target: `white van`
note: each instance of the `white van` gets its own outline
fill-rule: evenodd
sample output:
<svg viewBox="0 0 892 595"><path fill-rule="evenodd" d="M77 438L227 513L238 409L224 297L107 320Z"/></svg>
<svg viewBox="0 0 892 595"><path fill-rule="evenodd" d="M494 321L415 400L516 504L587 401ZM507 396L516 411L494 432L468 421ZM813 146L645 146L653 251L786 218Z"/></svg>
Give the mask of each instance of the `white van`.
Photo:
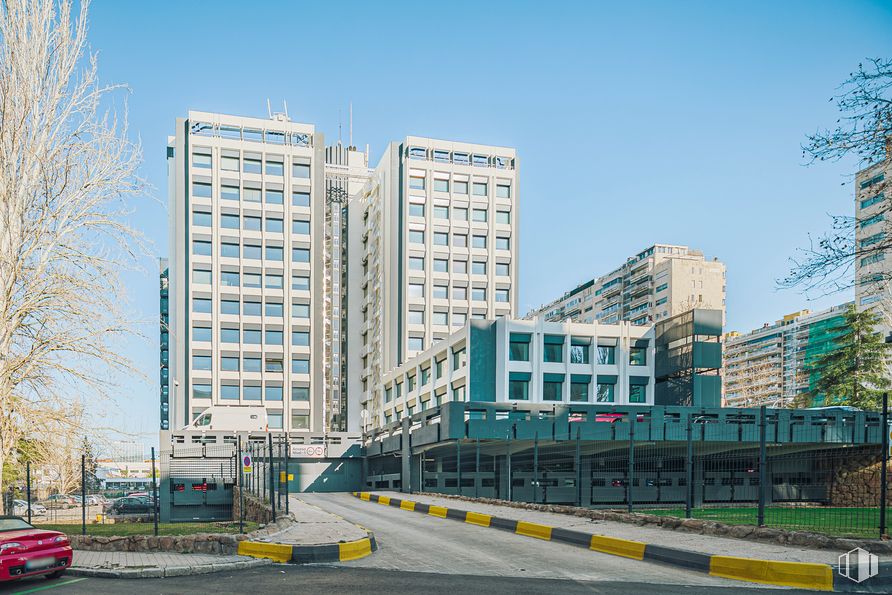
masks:
<svg viewBox="0 0 892 595"><path fill-rule="evenodd" d="M264 432L268 431L268 420L266 408L257 406L211 406L201 414L190 424L182 429L189 430L245 431L249 432L260 431Z"/></svg>

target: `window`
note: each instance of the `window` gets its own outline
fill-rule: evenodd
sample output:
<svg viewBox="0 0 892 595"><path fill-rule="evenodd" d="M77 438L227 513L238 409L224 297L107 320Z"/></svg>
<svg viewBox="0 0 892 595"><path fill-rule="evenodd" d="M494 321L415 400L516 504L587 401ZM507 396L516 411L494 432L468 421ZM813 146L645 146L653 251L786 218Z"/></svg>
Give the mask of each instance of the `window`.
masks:
<svg viewBox="0 0 892 595"><path fill-rule="evenodd" d="M281 318L283 315L283 304L274 302L266 302L265 307L265 316L277 317Z"/></svg>
<svg viewBox="0 0 892 595"><path fill-rule="evenodd" d="M243 218L243 229L253 231L261 231L261 217L245 216Z"/></svg>
<svg viewBox="0 0 892 595"><path fill-rule="evenodd" d="M423 350L423 345L424 341L423 337L409 337L408 342L408 351L419 351Z"/></svg>
<svg viewBox="0 0 892 595"><path fill-rule="evenodd" d="M245 329L243 332L243 343L248 344L257 345L261 344L261 331L256 329Z"/></svg>
<svg viewBox="0 0 892 595"><path fill-rule="evenodd" d="M193 270L193 283L195 284L210 285L212 282L212 272L209 270Z"/></svg>
<svg viewBox="0 0 892 595"><path fill-rule="evenodd" d="M448 233L442 232L434 232L433 237L433 245L442 246L448 246Z"/></svg>
<svg viewBox="0 0 892 595"><path fill-rule="evenodd" d="M529 380L510 379L509 381L508 400L526 401L529 400Z"/></svg>
<svg viewBox="0 0 892 595"><path fill-rule="evenodd" d="M559 363L563 361L563 345L564 337L559 335L545 335L544 338L543 361L548 362Z"/></svg>
<svg viewBox="0 0 892 595"><path fill-rule="evenodd" d="M260 160L256 158L250 158L246 157L243 161L243 170L245 173L249 173L262 174L262 165Z"/></svg>
<svg viewBox="0 0 892 595"><path fill-rule="evenodd" d="M467 313L455 312L452 316L452 326L462 326L466 323L467 317Z"/></svg>
<svg viewBox="0 0 892 595"><path fill-rule="evenodd" d="M236 229L236 230L240 228L240 220L239 215L235 214L222 214L220 220L221 218L221 227L225 229Z"/></svg>
<svg viewBox="0 0 892 595"><path fill-rule="evenodd" d="M488 217L487 216L487 209L473 209L473 221L478 222L487 222Z"/></svg>
<svg viewBox="0 0 892 595"><path fill-rule="evenodd" d="M506 184L496 184L496 196L499 198L511 198L511 186Z"/></svg>
<svg viewBox="0 0 892 595"><path fill-rule="evenodd" d="M310 262L310 250L305 248L292 248L292 261L295 262L307 263Z"/></svg>
<svg viewBox="0 0 892 595"><path fill-rule="evenodd" d="M448 312L433 312L433 325L441 325L445 326L448 325Z"/></svg>
<svg viewBox="0 0 892 595"><path fill-rule="evenodd" d="M420 244L424 244L424 231L418 230L410 230L408 235L409 243Z"/></svg>
<svg viewBox="0 0 892 595"><path fill-rule="evenodd" d="M879 262L884 261L885 253L877 253L872 255L862 258L860 262L861 266L865 266Z"/></svg>
<svg viewBox="0 0 892 595"><path fill-rule="evenodd" d="M495 246L497 250L510 250L510 238L506 237L496 237L496 244Z"/></svg>
<svg viewBox="0 0 892 595"><path fill-rule="evenodd" d="M240 305L238 300L221 300L220 305L220 310L221 314L228 315L239 315L239 307Z"/></svg>
<svg viewBox="0 0 892 595"><path fill-rule="evenodd" d="M425 178L418 176L410 176L409 181L409 188L417 190L425 190Z"/></svg>
<svg viewBox="0 0 892 595"><path fill-rule="evenodd" d="M563 381L551 381L547 380L543 382L543 401L563 401L562 390Z"/></svg>
<svg viewBox="0 0 892 595"><path fill-rule="evenodd" d="M275 261L279 262L283 261L284 253L284 248L279 246L266 246L265 251L265 256L266 260L271 261Z"/></svg>
<svg viewBox="0 0 892 595"><path fill-rule="evenodd" d="M283 412L269 412L267 420L269 430L275 429L279 430L283 429ZM268 397L267 395L267 400L275 400Z"/></svg>
<svg viewBox="0 0 892 595"><path fill-rule="evenodd" d="M193 213L193 225L203 227L212 227L212 218L211 213L197 211Z"/></svg>
<svg viewBox="0 0 892 595"><path fill-rule="evenodd" d="M453 219L461 221L468 221L468 209L464 207L453 207Z"/></svg>
<svg viewBox="0 0 892 595"><path fill-rule="evenodd" d="M241 275L242 279L242 286L250 288L260 288L262 284L261 281L261 275L257 273L244 273Z"/></svg>
<svg viewBox="0 0 892 595"><path fill-rule="evenodd" d="M264 340L265 344L270 345L283 345L283 337L284 333L280 330L266 330Z"/></svg>
<svg viewBox="0 0 892 595"><path fill-rule="evenodd" d="M432 299L448 299L448 286L435 284L433 287Z"/></svg>
<svg viewBox="0 0 892 595"><path fill-rule="evenodd" d="M268 204L282 205L284 202L284 192L280 190L267 189L265 196L267 205Z"/></svg>
<svg viewBox="0 0 892 595"><path fill-rule="evenodd" d="M479 275L486 275L486 261L472 261L472 274Z"/></svg>
<svg viewBox="0 0 892 595"><path fill-rule="evenodd" d="M486 288L472 288L471 299L474 301L486 301Z"/></svg>
<svg viewBox="0 0 892 595"><path fill-rule="evenodd" d="M309 374L309 359L292 359L292 373L297 374Z"/></svg>
<svg viewBox="0 0 892 595"><path fill-rule="evenodd" d="M425 209L423 204L411 203L409 205L409 216L418 217L424 217L424 211Z"/></svg>
<svg viewBox="0 0 892 595"><path fill-rule="evenodd" d="M472 238L472 248L481 248L485 249L487 246L487 237L483 235L473 235Z"/></svg>
<svg viewBox="0 0 892 595"><path fill-rule="evenodd" d="M245 300L242 305L242 311L243 315L248 316L260 316L262 308L261 307L261 302L257 301L249 301Z"/></svg>
<svg viewBox="0 0 892 595"><path fill-rule="evenodd" d="M463 234L453 233L453 247L459 247L466 248L468 244L468 238L467 234Z"/></svg>
<svg viewBox="0 0 892 595"><path fill-rule="evenodd" d="M420 371L420 386L425 386L429 383L430 379L430 367L425 367L427 368L422 367Z"/></svg>
<svg viewBox="0 0 892 595"><path fill-rule="evenodd" d="M267 357L265 361L265 371L270 372L284 372L283 360L278 358L271 358Z"/></svg>
<svg viewBox="0 0 892 595"><path fill-rule="evenodd" d="M296 178L309 179L310 177L310 165L308 164L294 163L292 166L292 177Z"/></svg>
<svg viewBox="0 0 892 595"><path fill-rule="evenodd" d="M309 346L309 331L292 331L292 346Z"/></svg>
<svg viewBox="0 0 892 595"><path fill-rule="evenodd" d="M509 361L529 361L529 351L530 335L526 334L516 334L512 333L510 337L509 348Z"/></svg>
<svg viewBox="0 0 892 595"><path fill-rule="evenodd" d="M310 304L292 304L292 317L300 319L308 319L310 314Z"/></svg>
<svg viewBox="0 0 892 595"><path fill-rule="evenodd" d="M417 324L421 325L424 324L424 310L410 310L408 313L408 324Z"/></svg>
<svg viewBox="0 0 892 595"><path fill-rule="evenodd" d="M467 287L457 286L453 286L453 299L458 300L467 300Z"/></svg>
<svg viewBox="0 0 892 595"><path fill-rule="evenodd" d="M664 297L655 301L655 306L659 306L664 304L667 303L668 299L668 297Z"/></svg>
<svg viewBox="0 0 892 595"><path fill-rule="evenodd" d="M597 385L597 389L596 402L609 402L611 403L615 401L615 384L600 383Z"/></svg>
<svg viewBox="0 0 892 595"><path fill-rule="evenodd" d="M510 276L509 264L507 263L496 263L495 270L495 276Z"/></svg>
<svg viewBox="0 0 892 595"><path fill-rule="evenodd" d="M267 273L265 276L265 287L272 289L284 289L283 278L282 274L277 274Z"/></svg>
<svg viewBox="0 0 892 595"><path fill-rule="evenodd" d="M242 194L245 201L248 202L261 203L261 191L259 188L245 187L243 190Z"/></svg>
<svg viewBox="0 0 892 595"><path fill-rule="evenodd" d="M240 287L240 276L238 272L221 271L221 285L229 287Z"/></svg>
<svg viewBox="0 0 892 595"><path fill-rule="evenodd" d="M590 345L586 344L577 344L571 341L570 354L570 363L581 364L589 364L589 359Z"/></svg>
<svg viewBox="0 0 892 595"><path fill-rule="evenodd" d="M472 189L473 195L478 196L487 196L488 190L488 184L485 182L473 182Z"/></svg>
<svg viewBox="0 0 892 595"><path fill-rule="evenodd" d="M630 347L630 365L635 365L642 366L646 364L647 347Z"/></svg>
<svg viewBox="0 0 892 595"><path fill-rule="evenodd" d="M498 224L510 224L510 211L496 211L496 218L495 222Z"/></svg>
<svg viewBox="0 0 892 595"><path fill-rule="evenodd" d="M640 385L631 384L629 387L629 403L646 403L646 386Z"/></svg>
<svg viewBox="0 0 892 595"><path fill-rule="evenodd" d="M200 256L211 256L212 252L211 242L205 241L193 240L193 254Z"/></svg>
<svg viewBox="0 0 892 595"><path fill-rule="evenodd" d="M659 285L655 288L655 292L661 292L667 289L668 288L668 284L666 283L662 283L664 284Z"/></svg>
<svg viewBox="0 0 892 595"><path fill-rule="evenodd" d="M441 272L446 273L449 269L448 264L448 260L444 259L434 259L433 264L433 272Z"/></svg>
<svg viewBox="0 0 892 595"><path fill-rule="evenodd" d="M210 183L193 182L192 187L192 191L193 197L200 198L212 198L212 187Z"/></svg>
<svg viewBox="0 0 892 595"><path fill-rule="evenodd" d="M309 430L310 427L309 422L309 414L292 413L292 419L291 426L292 430Z"/></svg>
<svg viewBox="0 0 892 595"><path fill-rule="evenodd" d="M239 357L235 356L221 356L221 371L239 371L239 366L240 362Z"/></svg>
<svg viewBox="0 0 892 595"><path fill-rule="evenodd" d="M240 188L237 186L227 185L223 184L225 185L221 185L221 199L228 200L233 200L237 201L240 200Z"/></svg>
<svg viewBox="0 0 892 595"><path fill-rule="evenodd" d="M220 331L220 339L222 343L240 343L240 332L238 328L222 328Z"/></svg>
<svg viewBox="0 0 892 595"><path fill-rule="evenodd" d="M466 365L466 351L464 347L453 351L453 364L452 369L454 371L458 370Z"/></svg>
<svg viewBox="0 0 892 595"><path fill-rule="evenodd" d="M265 171L266 175L284 176L284 165L282 161L277 161L267 160L265 164Z"/></svg>
<svg viewBox="0 0 892 595"><path fill-rule="evenodd" d="M449 208L445 206L433 206L433 217L436 219L440 219L449 220Z"/></svg>
<svg viewBox="0 0 892 595"><path fill-rule="evenodd" d="M308 276L304 275L292 275L292 289L300 291L309 291L310 285L310 281Z"/></svg>
<svg viewBox="0 0 892 595"><path fill-rule="evenodd" d="M881 213L865 219L864 219L859 222L859 227L863 228L876 223L880 222L884 220L884 215Z"/></svg>
<svg viewBox="0 0 892 595"><path fill-rule="evenodd" d="M227 171L239 171L240 167L240 161L238 157L226 156L221 156L220 162L221 164L221 169Z"/></svg>
<svg viewBox="0 0 892 595"><path fill-rule="evenodd" d="M310 194L306 192L292 192L292 206L297 207L310 207Z"/></svg>
<svg viewBox="0 0 892 595"><path fill-rule="evenodd" d="M292 387L292 395L291 400L294 401L303 401L301 402L309 401L309 387Z"/></svg>
<svg viewBox="0 0 892 595"><path fill-rule="evenodd" d="M261 358L257 356L252 356L244 355L242 361L242 371L247 372L261 372Z"/></svg>
<svg viewBox="0 0 892 595"><path fill-rule="evenodd" d="M222 384L220 391L220 396L222 400L238 400L240 396L240 388L238 385Z"/></svg>
<svg viewBox="0 0 892 595"><path fill-rule="evenodd" d="M262 254L261 245L244 244L242 255L244 259L257 260L261 260Z"/></svg>
<svg viewBox="0 0 892 595"><path fill-rule="evenodd" d="M193 312L198 313L211 313L212 307L212 303L211 299L199 298L193 298Z"/></svg>
<svg viewBox="0 0 892 595"><path fill-rule="evenodd" d="M409 283L408 286L408 297L413 298L424 298L424 284L414 283Z"/></svg>
<svg viewBox="0 0 892 595"><path fill-rule="evenodd" d="M457 259L453 261L453 272L459 274L467 274L467 260L461 259Z"/></svg>
<svg viewBox="0 0 892 595"><path fill-rule="evenodd" d="M221 243L221 257L234 258L239 258L240 254L240 249L239 244L227 243Z"/></svg>
<svg viewBox="0 0 892 595"><path fill-rule="evenodd" d="M265 385L264 396L265 400L270 401L283 401L283 386Z"/></svg>
<svg viewBox="0 0 892 595"><path fill-rule="evenodd" d="M587 402L589 399L589 382L582 382L572 381L570 389L570 402Z"/></svg>
<svg viewBox="0 0 892 595"><path fill-rule="evenodd" d="M442 359L435 360L435 379L439 379L444 377L444 373L445 357Z"/></svg>
<svg viewBox="0 0 892 595"><path fill-rule="evenodd" d="M615 364L615 353L616 349L615 346L603 346L599 345L597 349L598 351L598 359L597 363L601 365L611 365Z"/></svg>
<svg viewBox="0 0 892 595"><path fill-rule="evenodd" d="M409 257L408 261L409 261L409 270L423 271L425 270L424 265L424 257Z"/></svg>
<svg viewBox="0 0 892 595"><path fill-rule="evenodd" d="M301 220L293 220L292 223L292 233L299 235L310 235L310 225L309 221Z"/></svg>
<svg viewBox="0 0 892 595"><path fill-rule="evenodd" d="M495 301L498 302L505 303L509 302L509 289L496 289L495 294Z"/></svg>
<svg viewBox="0 0 892 595"><path fill-rule="evenodd" d="M212 385L202 383L193 384L193 398L208 399L212 397Z"/></svg>
<svg viewBox="0 0 892 595"><path fill-rule="evenodd" d="M860 205L862 209L867 208L884 200L884 193L879 193L877 195L861 201Z"/></svg>
<svg viewBox="0 0 892 595"><path fill-rule="evenodd" d="M433 186L433 190L439 192L449 192L449 180L445 179L434 179Z"/></svg>
<svg viewBox="0 0 892 595"><path fill-rule="evenodd" d="M459 194L468 195L468 181L453 181L453 194Z"/></svg>
<svg viewBox="0 0 892 595"><path fill-rule="evenodd" d="M258 385L247 385L243 387L243 400L261 401L261 387Z"/></svg>
<svg viewBox="0 0 892 595"><path fill-rule="evenodd" d="M193 333L192 337L194 341L205 342L212 342L212 329L209 327L203 327L197 326L193 328Z"/></svg>
<svg viewBox="0 0 892 595"><path fill-rule="evenodd" d="M206 371L210 371L212 363L211 356L194 355L192 359L192 366L194 370Z"/></svg>

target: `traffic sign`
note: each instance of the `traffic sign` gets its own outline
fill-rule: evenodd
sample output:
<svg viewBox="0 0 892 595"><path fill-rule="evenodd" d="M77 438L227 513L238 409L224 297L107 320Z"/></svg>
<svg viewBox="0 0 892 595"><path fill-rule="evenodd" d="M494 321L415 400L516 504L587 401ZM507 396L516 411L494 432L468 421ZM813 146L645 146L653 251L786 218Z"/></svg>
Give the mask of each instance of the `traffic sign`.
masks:
<svg viewBox="0 0 892 595"><path fill-rule="evenodd" d="M253 469L252 466L252 461L251 456L247 454L243 456L242 464L243 462L243 473L251 473Z"/></svg>

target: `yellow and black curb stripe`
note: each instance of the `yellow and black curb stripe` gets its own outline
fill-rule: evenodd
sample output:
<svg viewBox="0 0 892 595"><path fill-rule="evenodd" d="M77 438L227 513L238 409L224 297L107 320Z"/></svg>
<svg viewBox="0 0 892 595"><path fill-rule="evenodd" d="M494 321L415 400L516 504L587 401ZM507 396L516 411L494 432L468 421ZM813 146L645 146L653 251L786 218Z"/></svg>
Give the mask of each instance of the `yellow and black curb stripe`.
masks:
<svg viewBox="0 0 892 595"><path fill-rule="evenodd" d="M599 552L634 559L660 563L730 579L774 585L826 591L834 591L834 568L827 564L790 562L712 555L625 539L599 535L523 521L502 518L480 513L432 505L364 492L353 492L354 496L362 500L438 517L452 519L475 525L505 530L517 534L544 540L561 542ZM845 584L837 583L838 587L846 588Z"/></svg>
<svg viewBox="0 0 892 595"><path fill-rule="evenodd" d="M238 554L258 558L266 558L281 563L324 563L354 560L368 556L378 548L373 534L369 532L368 537L353 541L318 545L294 545L252 541L243 541L239 543Z"/></svg>

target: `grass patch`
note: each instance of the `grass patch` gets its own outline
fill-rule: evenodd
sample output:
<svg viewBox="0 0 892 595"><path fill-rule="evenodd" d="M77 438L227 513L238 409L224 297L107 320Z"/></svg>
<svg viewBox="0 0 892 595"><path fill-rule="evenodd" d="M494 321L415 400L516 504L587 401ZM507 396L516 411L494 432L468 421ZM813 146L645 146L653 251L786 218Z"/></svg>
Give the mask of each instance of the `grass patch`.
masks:
<svg viewBox="0 0 892 595"><path fill-rule="evenodd" d="M879 508L845 508L815 507L811 508L765 507L765 526L788 530L803 530L841 537L846 536L879 538ZM692 518L734 524L757 525L758 507L740 507L738 508L696 508L692 510ZM686 512L682 507L671 509L660 509L634 510L643 513L684 518ZM892 519L892 509L887 509L887 518Z"/></svg>
<svg viewBox="0 0 892 595"><path fill-rule="evenodd" d="M178 536L199 533L221 533L236 534L240 532L238 522L184 522L182 523L159 523L159 535ZM96 536L112 536L153 535L153 523L143 523L87 524L87 535ZM50 524L38 523L36 527L43 529L58 531L71 535L81 535L81 524ZM258 523L245 521L244 526L245 533L258 529Z"/></svg>

